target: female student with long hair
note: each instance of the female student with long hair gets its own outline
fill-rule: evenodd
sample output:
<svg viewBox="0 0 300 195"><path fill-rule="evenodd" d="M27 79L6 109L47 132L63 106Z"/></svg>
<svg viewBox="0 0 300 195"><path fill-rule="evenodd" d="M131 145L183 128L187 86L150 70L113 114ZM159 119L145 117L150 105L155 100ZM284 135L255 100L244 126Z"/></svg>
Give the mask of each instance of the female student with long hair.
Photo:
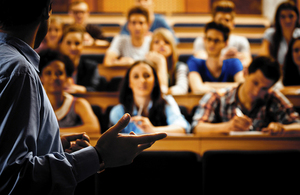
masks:
<svg viewBox="0 0 300 195"><path fill-rule="evenodd" d="M294 2L290 1L287 1L280 4L276 10L274 27L270 28L265 31L264 38L262 43L260 55L270 55L274 58L277 59L280 64L283 65L285 57L288 47L290 41L295 30L298 31L297 27L299 27L299 12Z"/></svg>
<svg viewBox="0 0 300 195"><path fill-rule="evenodd" d="M188 91L188 77L187 79L188 71L188 66L184 63L178 61L178 55L175 40L172 32L165 28L157 28L153 33L152 40L150 44L150 52L146 55L146 59L154 63L162 88L163 92L167 93L176 94L186 94Z"/></svg>
<svg viewBox="0 0 300 195"><path fill-rule="evenodd" d="M283 85L286 86L300 85L300 36L296 38L293 38L290 43L288 51L286 55L285 62L283 68Z"/></svg>
<svg viewBox="0 0 300 195"><path fill-rule="evenodd" d="M150 64L150 62L144 61L136 61L127 72L122 84L119 99L120 104L114 107L113 108L110 113L110 121L111 125L116 124L118 120L122 117L124 113L128 113L132 116L131 121L127 127L123 131L123 133L129 133L132 131L136 133L150 133L155 132L178 133L188 133L190 128L189 124L181 113L177 104L171 95L165 96L162 95L158 78L154 69Z"/></svg>

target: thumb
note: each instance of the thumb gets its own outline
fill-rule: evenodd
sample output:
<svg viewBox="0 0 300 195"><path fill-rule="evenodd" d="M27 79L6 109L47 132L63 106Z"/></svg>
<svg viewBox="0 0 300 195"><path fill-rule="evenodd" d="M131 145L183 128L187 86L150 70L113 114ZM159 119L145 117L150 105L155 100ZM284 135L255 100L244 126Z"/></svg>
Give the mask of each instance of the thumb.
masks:
<svg viewBox="0 0 300 195"><path fill-rule="evenodd" d="M126 113L127 114L124 114L122 118L113 126L107 130L104 134L108 133L112 136L117 136L117 134L121 131L127 126L130 121L130 114Z"/></svg>

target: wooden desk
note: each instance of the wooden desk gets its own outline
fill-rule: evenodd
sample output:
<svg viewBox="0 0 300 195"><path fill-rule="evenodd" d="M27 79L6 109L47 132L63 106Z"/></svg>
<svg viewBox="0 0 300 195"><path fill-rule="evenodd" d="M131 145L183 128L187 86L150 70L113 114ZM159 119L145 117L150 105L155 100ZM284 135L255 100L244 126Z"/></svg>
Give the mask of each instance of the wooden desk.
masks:
<svg viewBox="0 0 300 195"><path fill-rule="evenodd" d="M87 92L89 93L81 94L73 94L77 97L82 97L86 99L91 105L97 105L102 108L102 111L105 112L108 106L111 106L119 104L119 93L117 92ZM173 96L178 105L183 106L187 108L188 113L190 113L194 107L194 106L198 105L200 99L202 98L203 94L189 94L185 95L175 95Z"/></svg>
<svg viewBox="0 0 300 195"><path fill-rule="evenodd" d="M300 86L287 86L289 87L284 87L284 88L280 90L292 103L295 107L300 107Z"/></svg>
<svg viewBox="0 0 300 195"><path fill-rule="evenodd" d="M86 99L91 105L98 105L101 109L102 107L102 111L104 114L108 106L113 106L119 104L119 100L118 99L119 93L117 92L87 92L89 93L81 94L73 94L77 97L82 97Z"/></svg>
<svg viewBox="0 0 300 195"><path fill-rule="evenodd" d="M106 108L109 106L117 105L119 103L118 98L119 93L117 92L89 92L85 94L76 94L76 96L85 98L92 105L97 105L102 108L102 111L105 112ZM172 95L179 106L184 106L187 108L188 114L190 114L193 108L198 105L199 101L200 101L204 94L200 94L188 93L190 94L182 95ZM281 91L290 101L295 107L300 107L300 96L298 92L299 92L300 86L296 86L298 87L288 87L281 90Z"/></svg>
<svg viewBox="0 0 300 195"><path fill-rule="evenodd" d="M100 75L105 77L107 81L109 81L114 77L124 77L127 71L130 67L132 65L120 66L113 66L107 67L109 66L104 66L103 64L99 64L98 66L98 70Z"/></svg>
<svg viewBox="0 0 300 195"><path fill-rule="evenodd" d="M162 140L157 141L151 148L147 149L149 151L191 151L197 153L201 156L203 155L205 151L212 150L276 150L300 150L300 135L296 135L274 136L265 135L227 136L208 136L210 135L203 136L176 134L178 135L168 135L168 137ZM99 134L98 136L89 135L91 140L91 144L94 146L99 138Z"/></svg>

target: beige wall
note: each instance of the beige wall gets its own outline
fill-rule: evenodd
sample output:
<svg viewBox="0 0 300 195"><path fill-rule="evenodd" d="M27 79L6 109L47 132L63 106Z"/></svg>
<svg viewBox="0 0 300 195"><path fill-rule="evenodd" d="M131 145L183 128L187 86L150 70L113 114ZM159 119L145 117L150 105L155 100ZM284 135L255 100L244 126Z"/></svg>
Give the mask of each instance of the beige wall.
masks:
<svg viewBox="0 0 300 195"><path fill-rule="evenodd" d="M164 13L169 14L173 12L185 12L185 0L154 0L154 11L160 13ZM107 1L103 1L103 11L106 12L120 12L127 13L128 9L134 5L135 0L109 0Z"/></svg>

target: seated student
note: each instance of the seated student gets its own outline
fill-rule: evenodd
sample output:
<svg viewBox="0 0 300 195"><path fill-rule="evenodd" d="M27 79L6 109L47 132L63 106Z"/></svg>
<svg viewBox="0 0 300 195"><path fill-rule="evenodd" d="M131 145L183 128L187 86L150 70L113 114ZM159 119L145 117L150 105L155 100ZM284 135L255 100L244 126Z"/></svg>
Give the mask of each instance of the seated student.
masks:
<svg viewBox="0 0 300 195"><path fill-rule="evenodd" d="M106 84L100 82L100 77L97 66L98 66L98 63L88 59L82 60L81 55L83 48L83 35L85 30L82 26L74 25L70 25L64 29L64 30L60 45L60 52L69 57L72 61L75 67L74 73L73 73L72 77L68 79L68 86L66 91L70 93L84 93L87 91L96 91L100 89L102 85Z"/></svg>
<svg viewBox="0 0 300 195"><path fill-rule="evenodd" d="M100 128L98 120L93 111L89 103L85 99L81 98L77 98L63 91L68 76L71 76L74 69L73 63L67 56L63 55L56 51L45 50L40 52L40 62L39 66L40 74L40 78L42 82L48 97L57 117L60 129L60 134L77 132L79 133L83 132L90 133L100 133Z"/></svg>
<svg viewBox="0 0 300 195"><path fill-rule="evenodd" d="M195 134L202 133L227 134L231 131L247 131L251 130L267 132L271 134L282 134L291 132L300 131L300 122L298 113L294 112L292 104L277 90L272 90L272 86L277 82L280 77L280 72L279 63L271 57L266 57L262 56L254 59L250 66L244 83L234 88L223 89L219 91L206 94L201 100L193 118L192 126Z"/></svg>
<svg viewBox="0 0 300 195"><path fill-rule="evenodd" d="M171 95L163 96L161 92L158 77L153 67L146 61L136 61L127 72L122 85L119 98L120 104L114 107L113 108L110 113L110 123L114 126L124 113L128 113L132 116L131 121L125 129L121 132L125 133L129 133L132 131L136 133L151 133L155 132L178 133L188 133L190 128L189 124L181 113L179 108L173 97Z"/></svg>
<svg viewBox="0 0 300 195"><path fill-rule="evenodd" d="M74 20L74 24L81 25L86 28L86 32L84 35L84 45L93 45L94 43L97 45L103 45L105 46L109 44L109 43L104 36L100 27L96 25L91 24L87 24L87 20L89 16L89 7L87 3L83 0L74 0L76 1L72 1L69 7L69 13Z"/></svg>
<svg viewBox="0 0 300 195"><path fill-rule="evenodd" d="M299 27L299 12L297 7L293 1L285 1L280 4L277 8L275 15L274 27L272 27L266 30L263 37L263 41L261 45L261 49L260 54L263 55L269 55L278 60L281 66L283 65L289 43L292 38L293 33L299 34L299 29L296 27Z"/></svg>
<svg viewBox="0 0 300 195"><path fill-rule="evenodd" d="M62 36L63 32L64 24L60 17L57 17L51 16L49 20L49 25L48 32L44 39L40 45L39 48L36 49L37 52L47 49L57 50L59 46L59 42Z"/></svg>
<svg viewBox="0 0 300 195"><path fill-rule="evenodd" d="M205 49L209 57L205 60L196 58L192 56L187 62L190 72L188 76L190 85L192 92L207 92L213 88L203 82L244 82L243 70L243 66L238 58L233 58L222 60L221 55L221 50L226 47L229 33L229 28L223 24L214 22L209 22L205 27L205 34L204 41Z"/></svg>
<svg viewBox="0 0 300 195"><path fill-rule="evenodd" d="M300 37L296 38L293 38L290 43L289 46L285 60L283 68L283 85L286 86L299 86L300 84Z"/></svg>
<svg viewBox="0 0 300 195"><path fill-rule="evenodd" d="M140 60L145 59L145 55L149 52L149 48L151 40L151 36L145 36L148 31L149 23L149 16L148 12L145 8L141 7L134 7L129 10L127 17L128 23L128 28L130 32L130 35L117 35L113 40L105 55L104 61L104 65L108 66L119 65L129 65L133 64L135 60Z"/></svg>
<svg viewBox="0 0 300 195"><path fill-rule="evenodd" d="M153 62L161 85L161 89L164 93L179 94L186 94L188 91L188 77L187 79L188 72L188 68L186 64L178 61L178 57L177 50L174 38L169 30L164 28L159 28L154 31L150 47L150 52L146 55L146 59Z"/></svg>
<svg viewBox="0 0 300 195"><path fill-rule="evenodd" d="M226 47L222 50L221 55L224 59L235 58L239 58L242 63L244 67L248 67L252 59L251 56L250 44L246 37L230 34L228 39L228 43ZM220 1L215 1L213 4L212 13L213 21L221 23L228 26L232 31L234 28L235 6L233 2L225 0ZM205 49L204 44L204 37L197 37L194 42L194 56L201 59L206 59L208 55Z"/></svg>
<svg viewBox="0 0 300 195"><path fill-rule="evenodd" d="M165 28L171 31L176 43L178 43L178 39L177 39L173 30L168 24L162 15L154 13L154 4L153 0L135 0L135 5L137 6L141 6L148 10L149 14L149 30L148 34L150 34L159 28ZM128 30L128 22L126 22L123 26L120 34L125 34L129 35L130 34Z"/></svg>

